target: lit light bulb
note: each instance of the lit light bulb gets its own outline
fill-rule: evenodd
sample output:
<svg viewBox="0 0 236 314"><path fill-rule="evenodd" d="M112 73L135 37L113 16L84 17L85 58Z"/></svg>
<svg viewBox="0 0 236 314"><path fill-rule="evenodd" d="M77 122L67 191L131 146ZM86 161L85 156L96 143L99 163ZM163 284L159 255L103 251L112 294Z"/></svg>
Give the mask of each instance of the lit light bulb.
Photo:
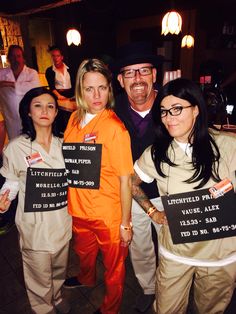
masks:
<svg viewBox="0 0 236 314"><path fill-rule="evenodd" d="M185 35L182 40L181 45L182 49L184 47L190 48L194 46L194 40L193 36L189 35Z"/></svg>
<svg viewBox="0 0 236 314"><path fill-rule="evenodd" d="M77 46L81 44L81 36L78 30L74 29L69 29L66 36L68 45L70 46L72 43Z"/></svg>
<svg viewBox="0 0 236 314"><path fill-rule="evenodd" d="M182 26L182 20L181 16L178 12L174 11L173 11L166 13L162 21L162 33L160 34L166 35L169 33L178 35L181 30Z"/></svg>

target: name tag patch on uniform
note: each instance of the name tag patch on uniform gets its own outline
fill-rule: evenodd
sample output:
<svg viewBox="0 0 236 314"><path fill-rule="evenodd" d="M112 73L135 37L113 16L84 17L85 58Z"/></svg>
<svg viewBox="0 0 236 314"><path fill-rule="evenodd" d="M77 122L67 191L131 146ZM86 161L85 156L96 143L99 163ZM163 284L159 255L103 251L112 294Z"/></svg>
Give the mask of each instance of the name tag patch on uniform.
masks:
<svg viewBox="0 0 236 314"><path fill-rule="evenodd" d="M95 141L97 137L96 133L87 133L89 134L85 134L84 139L85 144L86 142Z"/></svg>
<svg viewBox="0 0 236 314"><path fill-rule="evenodd" d="M34 153L28 156L24 157L25 161L27 165L27 166L31 167L31 166L43 161L43 158L40 152L35 152L37 153Z"/></svg>
<svg viewBox="0 0 236 314"><path fill-rule="evenodd" d="M233 185L232 184L228 178L226 178L224 179L209 189L209 191L214 198L217 198L224 195L224 194L233 189Z"/></svg>

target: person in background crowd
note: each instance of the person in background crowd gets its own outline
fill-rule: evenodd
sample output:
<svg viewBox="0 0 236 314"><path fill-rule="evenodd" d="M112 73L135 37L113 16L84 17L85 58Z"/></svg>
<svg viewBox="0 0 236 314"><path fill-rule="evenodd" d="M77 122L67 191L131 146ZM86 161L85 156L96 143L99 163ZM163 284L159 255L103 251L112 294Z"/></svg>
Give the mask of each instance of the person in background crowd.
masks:
<svg viewBox="0 0 236 314"><path fill-rule="evenodd" d="M25 65L24 53L22 47L18 45L11 45L9 48L7 58L10 64L10 67L0 69L0 107L3 114L8 135L9 139L12 139L20 134L21 128L21 120L19 114L19 104L26 92L35 87L39 87L40 83L37 71Z"/></svg>
<svg viewBox="0 0 236 314"><path fill-rule="evenodd" d="M115 112L124 123L130 134L133 160L137 160L146 148L153 143L154 137L154 128L150 111L156 100L157 90L153 89L156 81L157 67L160 65L161 57L157 56L152 53L151 45L146 42L134 42L121 47L118 51L117 61L112 65L114 73L118 73L118 81L125 92L120 94L116 98ZM132 207L133 240L130 246L130 255L135 274L144 292L138 296L136 300L135 308L141 312L146 312L148 308L152 305L155 298L155 276L157 260L154 244L152 238L152 224L158 232L159 226L154 222L156 213L150 213L146 215L143 210L135 200L132 200ZM155 182L151 184L143 184L143 188L154 204L160 208L161 203Z"/></svg>
<svg viewBox="0 0 236 314"><path fill-rule="evenodd" d="M236 190L236 138L232 135L220 132L212 129L208 130L207 111L203 95L198 85L188 79L176 79L166 84L158 93L155 104L152 108L152 115L155 128L155 139L154 144L147 148L134 165L135 173L133 180L133 196L146 213L151 207L156 215L156 221L163 225L159 233L159 261L157 271L157 313L186 313L188 303L190 287L193 286L193 296L196 313L223 313L230 301L235 286L236 270L236 236L230 236L223 238L223 234L218 238L201 241L174 244L166 220L165 213L160 211L144 192L141 187L141 182L151 182L155 179L157 183L160 195L174 196L176 194L185 192L188 198L205 189L204 193L209 193L209 188L214 186L218 181L223 185L222 179L228 178ZM230 218L233 224L235 220L235 216L232 211ZM226 209L227 203L222 203L222 210ZM235 197L232 190L231 196ZM173 212L176 207L172 207ZM208 215L204 212L204 217ZM196 219L200 224L200 219Z"/></svg>
<svg viewBox="0 0 236 314"><path fill-rule="evenodd" d="M0 191L0 211L5 212L19 190L19 199L17 207L15 222L19 233L19 239L22 256L25 285L32 311L37 314L48 313L56 314L58 309L61 313L69 313L70 307L62 297L61 288L65 279L70 239L72 234L72 227L71 218L67 210L67 184L64 161L61 148L63 140L58 137L56 126L56 118L58 107L55 95L45 88L39 87L27 92L20 104L20 114L23 128L22 135L10 141L4 149L3 156L3 165L0 172L6 179Z"/></svg>
<svg viewBox="0 0 236 314"><path fill-rule="evenodd" d="M70 98L74 96L74 91L72 83L72 76L69 67L63 62L64 58L64 57L60 48L56 46L53 46L49 48L49 50L53 63L53 65L46 69L46 73L45 74L50 90L54 93L58 100L64 100Z"/></svg>
<svg viewBox="0 0 236 314"><path fill-rule="evenodd" d="M113 93L111 83L112 75L106 65L98 59L83 60L78 70L76 86L76 98L78 110L72 114L64 135L63 152L68 173L69 188L68 193L68 207L73 219L74 249L80 260L80 270L78 275L67 279L64 284L64 288L72 288L84 286L93 286L96 281L96 260L99 249L102 253L105 270L105 294L101 307L94 313L111 314L118 314L122 299L125 275L125 260L132 237L131 212L131 175L133 171L133 164L131 152L129 135L123 124L111 109L114 104ZM77 172L80 175L72 175Z"/></svg>
<svg viewBox="0 0 236 314"><path fill-rule="evenodd" d="M2 114L0 111L0 158L1 160L2 152L6 138L6 131L4 119Z"/></svg>
<svg viewBox="0 0 236 314"><path fill-rule="evenodd" d="M220 87L224 90L227 96L228 100L228 105L234 106L233 107L233 109L231 115L228 115L229 122L236 125L236 88L235 90L236 82L236 68L222 83Z"/></svg>
<svg viewBox="0 0 236 314"><path fill-rule="evenodd" d="M14 138L20 134L22 126L21 125L21 120L19 114L19 104L26 92L35 87L39 87L40 85L39 77L37 71L25 65L24 52L21 46L17 45L11 45L8 50L7 58L9 63L10 63L10 67L0 69L0 111L2 112L8 137L10 139ZM17 199L13 201L9 210L3 217L1 224L2 232L5 233L9 231L14 224L16 207Z"/></svg>
<svg viewBox="0 0 236 314"><path fill-rule="evenodd" d="M68 66L64 62L64 57L61 49L56 46L52 46L49 50L53 61L53 65L46 69L46 73L45 74L50 90L54 93L57 98L59 103L59 107L58 118L60 127L59 131L63 134L71 114L71 111L65 110L65 106L66 102L70 102L70 100L74 95L74 89L73 76Z"/></svg>
<svg viewBox="0 0 236 314"><path fill-rule="evenodd" d="M6 131L4 119L2 114L0 111L0 168L2 165L2 153L5 141L6 141ZM10 226L7 222L6 216L2 215L0 215L0 235L4 234L10 230L11 224ZM3 183L1 181L4 181L4 178L0 176L0 184L1 186Z"/></svg>

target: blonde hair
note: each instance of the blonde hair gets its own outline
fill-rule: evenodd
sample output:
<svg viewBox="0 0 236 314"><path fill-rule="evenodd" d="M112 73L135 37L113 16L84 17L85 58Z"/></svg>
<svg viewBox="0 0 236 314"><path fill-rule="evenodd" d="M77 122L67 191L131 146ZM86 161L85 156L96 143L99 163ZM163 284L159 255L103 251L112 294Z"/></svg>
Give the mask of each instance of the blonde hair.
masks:
<svg viewBox="0 0 236 314"><path fill-rule="evenodd" d="M106 106L107 109L110 109L114 107L114 98L112 86L111 84L112 80L112 74L105 64L100 60L98 59L85 59L80 65L77 73L75 89L75 94L77 106L77 108L78 106L76 120L77 118L80 122L81 121L88 110L88 106L84 98L83 83L84 75L89 72L96 72L102 74L106 79L108 83L109 87L109 93L108 102Z"/></svg>

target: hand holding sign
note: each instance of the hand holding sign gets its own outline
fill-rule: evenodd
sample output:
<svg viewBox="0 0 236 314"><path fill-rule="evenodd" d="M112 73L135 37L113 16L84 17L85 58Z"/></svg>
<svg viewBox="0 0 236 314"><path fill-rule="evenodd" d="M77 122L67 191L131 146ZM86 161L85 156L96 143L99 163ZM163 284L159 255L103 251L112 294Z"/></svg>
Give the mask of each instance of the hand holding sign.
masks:
<svg viewBox="0 0 236 314"><path fill-rule="evenodd" d="M159 224L166 224L164 225L168 224L167 221L167 219L164 211L159 211L157 210L150 216L153 221Z"/></svg>
<svg viewBox="0 0 236 314"><path fill-rule="evenodd" d="M0 210L2 213L6 211L7 211L10 206L11 202L8 197L9 197L10 190L6 190L1 196L0 194Z"/></svg>

